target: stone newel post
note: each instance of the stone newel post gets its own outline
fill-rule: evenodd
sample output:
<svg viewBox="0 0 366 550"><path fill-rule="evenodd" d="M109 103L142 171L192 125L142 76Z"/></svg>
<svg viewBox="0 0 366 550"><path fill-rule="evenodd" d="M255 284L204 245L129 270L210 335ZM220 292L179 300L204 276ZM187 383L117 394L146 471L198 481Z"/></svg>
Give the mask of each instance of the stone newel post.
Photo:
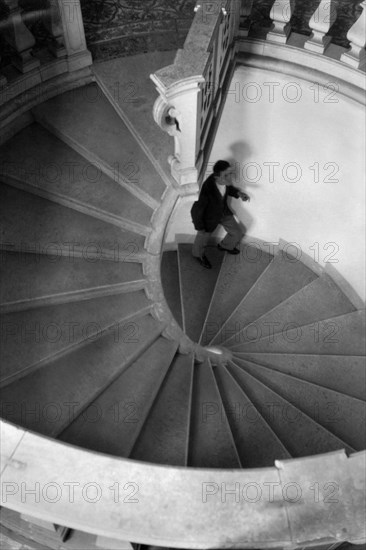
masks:
<svg viewBox="0 0 366 550"><path fill-rule="evenodd" d="M156 75L150 75L155 84L160 95L156 101L154 107L154 119L161 128L170 135L174 137L174 154L168 160L171 166L171 171L174 178L180 185L183 185L197 182L198 172L196 165L197 149L198 101L199 101L200 85L204 80L202 76L191 77L178 81L166 88Z"/></svg>

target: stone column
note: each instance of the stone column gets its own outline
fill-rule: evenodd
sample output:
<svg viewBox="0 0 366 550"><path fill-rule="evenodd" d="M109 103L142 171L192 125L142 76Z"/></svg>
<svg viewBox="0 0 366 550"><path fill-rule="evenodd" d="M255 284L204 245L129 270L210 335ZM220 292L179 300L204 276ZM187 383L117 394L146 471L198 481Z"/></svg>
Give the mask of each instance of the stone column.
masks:
<svg viewBox="0 0 366 550"><path fill-rule="evenodd" d="M8 19L8 23L3 32L5 39L14 49L16 53L12 58L12 63L21 73L26 73L36 68L40 65L40 61L32 56L32 49L35 44L35 38L23 22L22 15L22 11L18 4L18 0L4 0L10 11Z"/></svg>
<svg viewBox="0 0 366 550"><path fill-rule="evenodd" d="M290 0L276 0L272 7L270 14L271 19L272 18L273 22L272 26L266 37L268 40L281 43L286 43L290 33L290 29L288 24L291 18L291 4Z"/></svg>
<svg viewBox="0 0 366 550"><path fill-rule="evenodd" d="M322 0L310 20L309 25L312 30L312 33L310 37L303 46L307 49L322 54L328 46L331 41L331 36L325 36L337 18L337 13L335 0Z"/></svg>
<svg viewBox="0 0 366 550"><path fill-rule="evenodd" d="M83 23L80 4L80 0L57 0L62 22L64 37L64 42L68 57L69 71L83 68L92 64L92 60L90 52L87 49Z"/></svg>
<svg viewBox="0 0 366 550"><path fill-rule="evenodd" d="M351 43L350 49L341 56L341 61L357 69L364 69L365 65L365 56L366 34L366 1L364 0L360 5L363 10L359 18L350 29L347 34L347 38Z"/></svg>

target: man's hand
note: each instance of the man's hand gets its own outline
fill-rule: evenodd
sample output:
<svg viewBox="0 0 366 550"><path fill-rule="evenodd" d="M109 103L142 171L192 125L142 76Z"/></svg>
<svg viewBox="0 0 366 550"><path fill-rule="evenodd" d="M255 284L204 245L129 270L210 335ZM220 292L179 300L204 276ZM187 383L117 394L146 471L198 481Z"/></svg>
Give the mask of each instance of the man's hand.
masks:
<svg viewBox="0 0 366 550"><path fill-rule="evenodd" d="M243 202L244 201L248 201L249 203L250 199L250 198L245 192L241 191L240 190L239 195Z"/></svg>

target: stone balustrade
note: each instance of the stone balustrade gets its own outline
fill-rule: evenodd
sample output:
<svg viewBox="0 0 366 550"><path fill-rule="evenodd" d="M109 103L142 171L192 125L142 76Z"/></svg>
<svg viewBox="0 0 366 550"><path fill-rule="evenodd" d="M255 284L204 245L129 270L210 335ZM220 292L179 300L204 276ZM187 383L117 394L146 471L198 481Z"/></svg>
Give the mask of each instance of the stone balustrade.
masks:
<svg viewBox="0 0 366 550"><path fill-rule="evenodd" d="M205 160L205 153L210 146L209 137L213 120L217 121L217 114L220 107L222 90L231 68L235 53L235 41L239 28L241 4L237 1L210 2L206 1L196 3L195 16L183 49L178 50L174 63L156 72L151 77L160 95L154 106L154 119L160 127L174 138L174 155L169 159L173 177L181 185L196 183ZM175 113L173 119L169 113Z"/></svg>
<svg viewBox="0 0 366 550"><path fill-rule="evenodd" d="M67 526L60 530L60 537L70 528L118 540L173 547L196 548L253 548L272 548L297 549L318 543L331 545L345 540L361 544L366 541L364 488L365 478L365 452L354 453L348 457L343 450L305 458L276 461L273 467L254 469L224 469L186 468L158 465L114 457L85 450L40 436L2 421L0 425L2 438L1 455L1 505L36 521L48 522L49 526Z"/></svg>
<svg viewBox="0 0 366 550"><path fill-rule="evenodd" d="M158 125L174 139L174 153L169 159L172 174L175 180L181 185L197 183L203 172L210 148L210 136L214 135L218 122L218 115L222 103L221 98L225 80L235 62L235 54L238 50L256 53L260 45L254 46L250 30L253 0L223 2L197 2L195 9L195 17L183 49L178 51L173 64L158 71L151 76L159 93L154 109L154 118ZM296 46L299 51L305 53L298 61L301 66L315 67L315 60L309 58L313 54L321 54L325 63L317 61L321 70L327 61L328 49L332 40L329 31L337 17L335 0L322 0L308 22L312 32L309 38L303 37L301 49L298 42L291 40L291 46ZM359 76L350 79L346 69L342 71L342 66L347 66L362 70L365 64L365 27L366 13L364 0L361 5L363 13L349 31L347 36L351 43L350 50L343 53L336 71L347 84L354 82L357 88L360 84ZM285 45L289 43L291 31L292 4L290 0L276 0L270 10L272 25L263 43ZM309 63L302 64L306 51ZM240 48L236 46L238 38L241 42ZM247 40L249 45L247 49L243 44ZM352 97L360 94L350 91ZM169 113L175 113L173 118ZM284 52L283 59L287 58Z"/></svg>
<svg viewBox="0 0 366 550"><path fill-rule="evenodd" d="M18 0L4 0L8 10L7 20L2 20L3 38L12 47L11 66L3 68L3 73L0 77L0 107L6 105L5 113L9 112L8 103L17 98L23 98L23 102L30 105L29 98L41 102L50 92L50 82L58 76L58 81L54 82L53 93L59 93L63 90L60 78L63 74L70 81L69 74L90 67L92 63L91 55L86 46L82 16L79 0L49 0L49 8L40 10L35 9L31 12L24 12ZM27 26L26 22L35 20L42 18L43 25L47 30L49 37L47 46L35 49L36 40L31 31L31 26ZM36 89L35 94L29 92Z"/></svg>
<svg viewBox="0 0 366 550"><path fill-rule="evenodd" d="M22 10L17 0L4 0L9 10L8 23L4 27L3 33L5 39L12 47L15 53L12 58L13 65L22 73L26 73L36 68L40 65L40 61L32 56L32 49L35 44L35 38L24 23L22 17Z"/></svg>

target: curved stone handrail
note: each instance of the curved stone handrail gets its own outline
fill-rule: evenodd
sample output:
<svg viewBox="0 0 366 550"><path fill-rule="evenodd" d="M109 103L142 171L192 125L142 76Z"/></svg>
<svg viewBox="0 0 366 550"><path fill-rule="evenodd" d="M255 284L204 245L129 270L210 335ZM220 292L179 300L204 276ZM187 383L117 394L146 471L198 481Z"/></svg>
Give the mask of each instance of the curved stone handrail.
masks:
<svg viewBox="0 0 366 550"><path fill-rule="evenodd" d="M314 79L325 85L332 83L346 96L361 103L365 103L365 41L366 1L361 2L362 14L346 35L351 43L350 49L340 48L332 52L331 37L326 34L337 15L333 2L321 2L310 21L312 35L306 41L302 35L291 34L290 24L291 14L291 3L287 0L276 0L271 9L272 26L265 39L248 37L251 3L241 8L241 14L237 12L238 2L228 3L202 2L197 4L195 17L183 49L178 51L174 63L161 69L151 76L159 94L154 107L154 118L162 130L175 137L175 156L171 160L172 174L179 184L196 183L203 171L212 138L218 125L218 113L225 80L217 65L231 48L232 56L230 61L259 66L272 69L309 80ZM172 106L181 113L183 121L180 132L172 132L164 122L166 111ZM220 42L225 19L231 18L235 33L230 35L234 41L224 54L221 50L226 48ZM226 76L230 73L230 63L223 63ZM243 26L239 28L240 14ZM235 61L235 53L239 54Z"/></svg>
<svg viewBox="0 0 366 550"><path fill-rule="evenodd" d="M234 470L202 469L162 466L124 459L119 459L87 451L40 436L2 421L1 430L3 443L1 449L1 505L31 516L69 527L122 540L137 540L142 543L173 546L179 548L251 548L254 542L256 547L269 548L279 545L286 549L317 542L332 543L346 540L356 543L364 542L366 538L364 518L364 477L366 453L360 452L347 457L344 451L340 451L301 459L276 461L274 468Z"/></svg>

